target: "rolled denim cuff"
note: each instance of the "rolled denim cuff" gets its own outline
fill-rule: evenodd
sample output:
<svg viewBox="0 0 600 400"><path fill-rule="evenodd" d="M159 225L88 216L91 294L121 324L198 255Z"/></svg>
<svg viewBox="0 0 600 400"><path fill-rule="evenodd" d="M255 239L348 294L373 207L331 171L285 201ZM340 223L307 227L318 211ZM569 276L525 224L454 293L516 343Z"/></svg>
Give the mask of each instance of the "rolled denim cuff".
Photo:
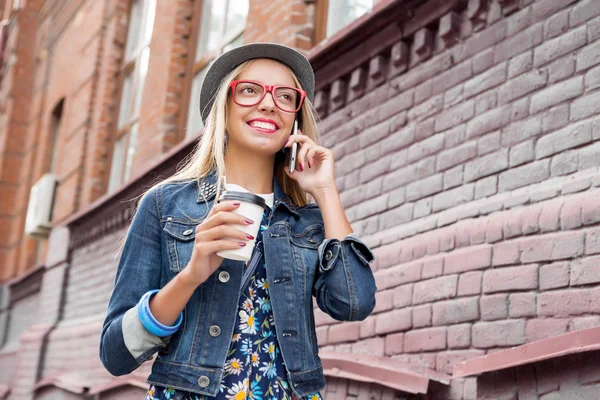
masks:
<svg viewBox="0 0 600 400"><path fill-rule="evenodd" d="M367 245L359 239L357 235L351 233L341 241L337 239L327 239L322 242L318 249L319 259L319 265L321 272L331 270L337 259L342 245L349 244L351 248L358 258L366 265L374 261L375 257Z"/></svg>
<svg viewBox="0 0 600 400"><path fill-rule="evenodd" d="M160 291L156 289L149 291L143 295L138 304L138 315L142 324L147 331L158 337L165 337L173 335L180 327L183 319L183 313L181 313L173 326L168 326L161 323L152 315L149 303L152 296Z"/></svg>
<svg viewBox="0 0 600 400"><path fill-rule="evenodd" d="M367 265L371 263L376 259L373 253L370 249L358 236L353 233L351 233L343 240L351 243L350 245L354 252L359 258L363 263Z"/></svg>
<svg viewBox="0 0 600 400"><path fill-rule="evenodd" d="M325 239L321 244L318 249L319 261L319 267L322 272L330 270L333 266L339 254L341 243L339 240L334 238L335 239Z"/></svg>

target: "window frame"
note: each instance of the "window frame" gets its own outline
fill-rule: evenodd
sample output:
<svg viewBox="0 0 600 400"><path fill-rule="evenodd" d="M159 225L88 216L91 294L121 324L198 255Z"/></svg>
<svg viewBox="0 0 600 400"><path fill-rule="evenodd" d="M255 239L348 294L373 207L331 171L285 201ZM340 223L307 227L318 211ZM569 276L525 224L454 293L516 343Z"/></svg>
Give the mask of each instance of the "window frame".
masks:
<svg viewBox="0 0 600 400"><path fill-rule="evenodd" d="M246 28L246 23L240 28L236 29L229 35L220 39L217 46L214 50L208 52L196 61L198 45L200 40L201 27L203 19L203 9L206 0L195 1L192 20L191 38L189 42L189 60L194 60L194 62L188 64L186 71L184 90L182 94L182 99L179 126L180 137L184 140L190 139L198 133L196 132L187 136L187 132L190 109L193 82L196 75L197 74L223 53L224 48L245 32ZM227 14L231 0L227 0L223 21L222 19L219 32L224 33L226 26Z"/></svg>
<svg viewBox="0 0 600 400"><path fill-rule="evenodd" d="M127 52L129 36L129 25L131 21L134 3L136 0L129 1L127 37L125 39L125 45L123 51L123 60L118 75L117 91L118 95L115 109L114 128L110 146L111 151L109 159L107 160L108 172L106 176L106 189L109 194L119 189L126 181L125 177L131 172L126 170L127 160L132 130L134 126L140 122L140 110L135 107L138 97L143 95L144 86L138 94L137 90L142 76L141 72L143 55L150 50L151 36L145 37L148 27L150 12L149 6L153 0L138 0L142 2L142 19L140 22L140 35L136 44L129 58ZM115 153L115 145L126 135L128 136L125 142L125 149L122 161L120 175L116 183L113 184L111 179ZM125 81L130 74L132 75L130 98L130 107L127 118L121 127L119 124L121 117L121 110L123 102L123 90L125 85ZM146 77L144 73L143 81L145 82ZM155 16L152 22L154 24Z"/></svg>
<svg viewBox="0 0 600 400"><path fill-rule="evenodd" d="M328 37L327 34L328 26L329 4L329 0L316 0L315 19L314 44L317 45ZM372 9L376 6L379 0L373 0ZM342 28L336 32L336 33L343 29ZM334 33L332 36L336 34Z"/></svg>

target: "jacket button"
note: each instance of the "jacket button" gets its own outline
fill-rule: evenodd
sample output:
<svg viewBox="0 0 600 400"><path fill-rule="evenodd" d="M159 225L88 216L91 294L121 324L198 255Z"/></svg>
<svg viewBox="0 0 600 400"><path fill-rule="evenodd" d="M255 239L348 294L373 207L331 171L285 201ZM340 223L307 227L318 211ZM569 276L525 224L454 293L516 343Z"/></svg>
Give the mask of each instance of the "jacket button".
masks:
<svg viewBox="0 0 600 400"><path fill-rule="evenodd" d="M331 259L333 256L333 254L331 250L327 250L325 254L325 260L327 261L331 260Z"/></svg>
<svg viewBox="0 0 600 400"><path fill-rule="evenodd" d="M230 278L230 274L228 272L224 271L221 271L219 275L219 281L223 283L224 283L228 282Z"/></svg>
<svg viewBox="0 0 600 400"><path fill-rule="evenodd" d="M189 230L185 230L183 233L183 235L188 236L194 231L191 229L187 229Z"/></svg>
<svg viewBox="0 0 600 400"><path fill-rule="evenodd" d="M210 336L214 337L218 337L220 335L221 331L220 327L216 325L214 325L209 328L209 332Z"/></svg>
<svg viewBox="0 0 600 400"><path fill-rule="evenodd" d="M210 379L206 376L201 376L198 380L198 384L201 388L205 388L209 386L210 384Z"/></svg>

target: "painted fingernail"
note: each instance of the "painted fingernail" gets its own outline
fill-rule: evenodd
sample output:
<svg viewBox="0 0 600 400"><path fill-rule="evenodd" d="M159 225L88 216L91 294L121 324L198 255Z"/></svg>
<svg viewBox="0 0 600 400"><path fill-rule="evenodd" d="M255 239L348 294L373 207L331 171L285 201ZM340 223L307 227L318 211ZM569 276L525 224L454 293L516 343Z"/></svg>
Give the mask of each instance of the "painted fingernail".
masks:
<svg viewBox="0 0 600 400"><path fill-rule="evenodd" d="M288 147L290 143L289 139L284 146L284 147Z"/></svg>
<svg viewBox="0 0 600 400"><path fill-rule="evenodd" d="M245 219L246 224L250 225L254 223L253 221L249 219Z"/></svg>
<svg viewBox="0 0 600 400"><path fill-rule="evenodd" d="M304 168L302 163L300 163L299 166L301 172L304 171Z"/></svg>
<svg viewBox="0 0 600 400"><path fill-rule="evenodd" d="M309 159L307 162L308 162L308 167L311 168L311 164Z"/></svg>
<svg viewBox="0 0 600 400"><path fill-rule="evenodd" d="M239 207L241 203L239 202L234 202L233 205L237 207L238 205Z"/></svg>
<svg viewBox="0 0 600 400"><path fill-rule="evenodd" d="M246 245L246 243L244 242L239 242L238 245L239 243L239 247L245 247Z"/></svg>
<svg viewBox="0 0 600 400"><path fill-rule="evenodd" d="M247 234L246 237L248 240L254 240L254 236Z"/></svg>

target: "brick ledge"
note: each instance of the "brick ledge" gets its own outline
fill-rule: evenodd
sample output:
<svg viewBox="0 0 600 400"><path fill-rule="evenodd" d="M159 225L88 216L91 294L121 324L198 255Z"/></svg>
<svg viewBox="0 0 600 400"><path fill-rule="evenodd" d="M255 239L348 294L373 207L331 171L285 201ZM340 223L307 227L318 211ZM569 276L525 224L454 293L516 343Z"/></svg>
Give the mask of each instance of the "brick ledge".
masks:
<svg viewBox="0 0 600 400"><path fill-rule="evenodd" d="M336 352L320 352L325 376L348 379L361 382L374 383L400 391L413 394L427 394L430 379L448 386L451 378L446 374L431 370L424 370L420 373L413 371L411 366L386 357L371 356L362 354L355 354Z"/></svg>
<svg viewBox="0 0 600 400"><path fill-rule="evenodd" d="M458 364L454 367L453 378L458 378L471 376L537 362L562 356L596 350L600 350L600 327L586 329L575 331L554 337L533 342L523 345L468 360Z"/></svg>

